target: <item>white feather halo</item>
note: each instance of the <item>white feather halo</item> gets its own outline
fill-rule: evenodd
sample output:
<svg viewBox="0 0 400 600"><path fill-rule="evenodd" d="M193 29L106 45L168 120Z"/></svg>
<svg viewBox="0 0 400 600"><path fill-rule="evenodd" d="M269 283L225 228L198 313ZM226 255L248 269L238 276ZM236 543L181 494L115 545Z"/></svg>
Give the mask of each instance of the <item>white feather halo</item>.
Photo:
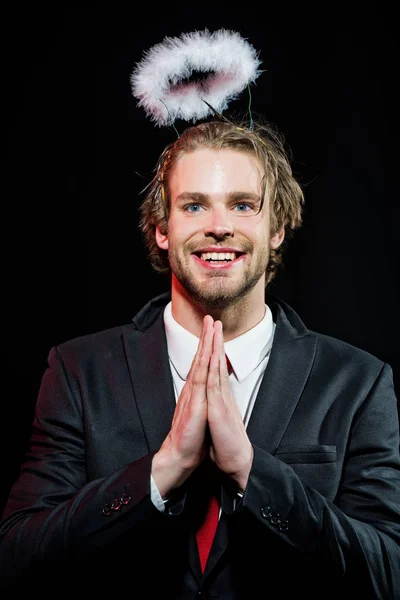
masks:
<svg viewBox="0 0 400 600"><path fill-rule="evenodd" d="M179 118L188 121L194 121L208 117L212 111L206 103L210 104L220 114L239 94L248 84L255 81L262 71L258 69L261 63L254 47L237 32L224 29L219 29L211 33L207 30L181 34L179 38L168 37L145 52L144 57L135 67L130 79L132 93L146 113L159 126L170 124ZM209 73L202 81L187 81L194 72Z"/></svg>

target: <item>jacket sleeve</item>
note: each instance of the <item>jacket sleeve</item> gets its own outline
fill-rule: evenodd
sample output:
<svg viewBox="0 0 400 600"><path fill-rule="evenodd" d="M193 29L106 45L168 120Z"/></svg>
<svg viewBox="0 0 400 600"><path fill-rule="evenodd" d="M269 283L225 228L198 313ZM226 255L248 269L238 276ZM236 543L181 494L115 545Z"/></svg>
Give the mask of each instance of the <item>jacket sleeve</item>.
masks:
<svg viewBox="0 0 400 600"><path fill-rule="evenodd" d="M99 479L89 481L86 474L82 408L77 385L71 390L71 377L67 376L58 350L54 347L49 354L48 367L43 377L37 401L29 450L24 459L19 476L11 489L0 523L0 545L1 585L24 573L36 562L61 557L68 553L84 553L97 546L106 546L109 540L115 539L127 529L161 517L161 513L153 505L150 498L150 479L152 455L148 454Z"/></svg>
<svg viewBox="0 0 400 600"><path fill-rule="evenodd" d="M300 479L293 468L278 458L256 447L251 472L239 511L250 511L261 526L301 553L324 560L333 574L356 581L362 578L368 592L373 598L398 600L400 596L400 481L399 424L397 402L393 387L392 370L388 365L384 365L373 387L357 413L348 441L341 482L336 498L332 502L325 498L315 489Z"/></svg>

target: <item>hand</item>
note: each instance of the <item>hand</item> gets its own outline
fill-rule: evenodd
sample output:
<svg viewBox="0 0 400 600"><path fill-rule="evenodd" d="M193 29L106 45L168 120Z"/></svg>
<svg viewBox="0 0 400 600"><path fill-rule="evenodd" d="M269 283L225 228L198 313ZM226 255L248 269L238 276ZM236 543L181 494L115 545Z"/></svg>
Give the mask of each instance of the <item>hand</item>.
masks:
<svg viewBox="0 0 400 600"><path fill-rule="evenodd" d="M203 460L208 452L206 444L207 416L207 384L209 373L209 366L213 349L213 341L214 333L212 316L206 315L204 319L202 332L196 354L193 360L187 379L177 402L171 428L159 451L154 456L152 466L152 475L162 497L167 497L171 490L181 486L193 471Z"/></svg>
<svg viewBox="0 0 400 600"><path fill-rule="evenodd" d="M225 353L222 325L221 321L215 321L214 326L213 347L208 374L207 385L208 422L211 438L210 456L219 469L235 480L240 490L244 491L246 486L253 458L253 448L246 432L243 420L230 386Z"/></svg>

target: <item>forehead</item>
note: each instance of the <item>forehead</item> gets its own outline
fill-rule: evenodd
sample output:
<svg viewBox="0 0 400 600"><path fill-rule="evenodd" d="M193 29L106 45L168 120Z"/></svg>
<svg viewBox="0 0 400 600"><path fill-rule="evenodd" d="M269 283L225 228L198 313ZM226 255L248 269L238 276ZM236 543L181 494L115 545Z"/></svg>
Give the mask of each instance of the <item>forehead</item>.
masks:
<svg viewBox="0 0 400 600"><path fill-rule="evenodd" d="M214 149L203 148L182 154L176 162L170 175L170 190L173 197L185 191L194 191L207 194L218 193L226 193L234 191L249 191L256 193L260 191L260 186L263 173L261 163L256 157L251 154L230 149Z"/></svg>

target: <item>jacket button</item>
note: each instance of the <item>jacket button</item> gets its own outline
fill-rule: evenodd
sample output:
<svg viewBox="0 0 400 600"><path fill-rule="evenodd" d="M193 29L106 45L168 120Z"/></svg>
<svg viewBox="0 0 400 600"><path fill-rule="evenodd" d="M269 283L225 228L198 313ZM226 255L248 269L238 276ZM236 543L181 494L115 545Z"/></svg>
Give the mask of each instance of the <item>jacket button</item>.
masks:
<svg viewBox="0 0 400 600"><path fill-rule="evenodd" d="M110 504L105 504L103 508L103 514L106 516L110 515L112 510L112 508Z"/></svg>
<svg viewBox="0 0 400 600"><path fill-rule="evenodd" d="M261 508L261 514L263 518L268 518L271 516L272 512L272 510L270 506L266 506Z"/></svg>
<svg viewBox="0 0 400 600"><path fill-rule="evenodd" d="M280 522L280 514L278 513L272 513L270 516L269 521L270 519L271 524L276 525Z"/></svg>
<svg viewBox="0 0 400 600"><path fill-rule="evenodd" d="M278 524L279 530L282 531L287 531L288 529L288 521L286 520L280 520Z"/></svg>
<svg viewBox="0 0 400 600"><path fill-rule="evenodd" d="M119 510L119 509L121 506L121 500L119 498L115 498L111 506L114 511Z"/></svg>
<svg viewBox="0 0 400 600"><path fill-rule="evenodd" d="M132 497L126 493L125 492L121 498L121 503L125 505L127 505L130 501Z"/></svg>

